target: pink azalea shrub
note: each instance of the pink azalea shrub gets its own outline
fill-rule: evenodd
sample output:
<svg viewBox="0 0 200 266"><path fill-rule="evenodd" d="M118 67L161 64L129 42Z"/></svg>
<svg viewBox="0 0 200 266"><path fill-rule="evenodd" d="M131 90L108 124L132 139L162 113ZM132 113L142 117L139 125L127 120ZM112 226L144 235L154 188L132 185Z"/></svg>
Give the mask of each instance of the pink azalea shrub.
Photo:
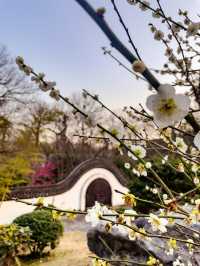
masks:
<svg viewBox="0 0 200 266"><path fill-rule="evenodd" d="M56 165L52 162L48 161L44 163L43 164L36 167L34 172L31 177L32 181L32 185L49 185L55 183L56 171Z"/></svg>

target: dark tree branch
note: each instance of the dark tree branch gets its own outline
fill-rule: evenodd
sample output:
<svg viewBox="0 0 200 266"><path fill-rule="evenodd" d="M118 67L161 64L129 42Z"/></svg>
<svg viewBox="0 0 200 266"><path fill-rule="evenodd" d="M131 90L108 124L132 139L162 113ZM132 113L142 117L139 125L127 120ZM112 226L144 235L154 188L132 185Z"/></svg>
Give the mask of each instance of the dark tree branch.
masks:
<svg viewBox="0 0 200 266"><path fill-rule="evenodd" d="M125 46L110 28L104 19L103 15L98 14L91 6L86 0L75 0L87 13L97 24L111 42L111 46L112 46L118 50L131 64L134 64L132 63L138 59L125 47ZM160 83L149 70L147 67L146 69L142 74L147 80L151 86L155 88L157 91L160 84ZM200 126L195 119L192 114L188 114L185 118L187 122L191 125L195 132L197 132L200 130Z"/></svg>
<svg viewBox="0 0 200 266"><path fill-rule="evenodd" d="M88 14L97 24L111 42L111 46L115 48L132 64L134 64L132 63L138 59L125 47L125 46L119 39L115 34L110 28L104 19L104 17L96 12L86 0L75 0ZM143 75L148 81L151 85L153 87L157 90L157 89L160 85L160 82L154 77L150 71L146 68L146 69L143 73Z"/></svg>

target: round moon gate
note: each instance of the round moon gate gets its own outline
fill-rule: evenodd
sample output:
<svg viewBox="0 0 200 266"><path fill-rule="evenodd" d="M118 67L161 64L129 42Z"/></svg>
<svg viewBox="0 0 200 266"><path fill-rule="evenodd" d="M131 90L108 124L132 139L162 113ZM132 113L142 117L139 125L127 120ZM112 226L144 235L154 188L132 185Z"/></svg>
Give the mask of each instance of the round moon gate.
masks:
<svg viewBox="0 0 200 266"><path fill-rule="evenodd" d="M86 194L86 208L94 206L96 200L97 201L106 205L112 205L111 194L111 188L108 182L105 180L101 178L97 178L99 179L96 179L88 186Z"/></svg>

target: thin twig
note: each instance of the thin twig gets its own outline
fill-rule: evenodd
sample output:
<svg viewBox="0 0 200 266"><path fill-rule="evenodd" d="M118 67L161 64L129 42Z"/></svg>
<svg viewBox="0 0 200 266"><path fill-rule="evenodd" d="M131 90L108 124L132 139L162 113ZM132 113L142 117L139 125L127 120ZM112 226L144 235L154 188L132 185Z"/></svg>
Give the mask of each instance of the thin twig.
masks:
<svg viewBox="0 0 200 266"><path fill-rule="evenodd" d="M129 41L133 48L138 58L138 59L142 60L139 54L138 50L135 45L131 37L128 29L124 22L120 13L116 5L115 0L111 0L111 2L118 17L120 22L126 33L128 37Z"/></svg>

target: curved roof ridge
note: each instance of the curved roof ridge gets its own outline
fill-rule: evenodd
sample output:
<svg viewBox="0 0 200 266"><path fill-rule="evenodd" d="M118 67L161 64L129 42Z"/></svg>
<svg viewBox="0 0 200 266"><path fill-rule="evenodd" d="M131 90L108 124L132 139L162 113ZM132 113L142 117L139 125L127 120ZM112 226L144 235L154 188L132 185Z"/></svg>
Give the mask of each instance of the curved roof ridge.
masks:
<svg viewBox="0 0 200 266"><path fill-rule="evenodd" d="M50 185L34 186L26 186L13 188L11 192L10 197L15 197L21 199L35 198L36 197L43 196L47 197L48 196L52 196L60 194L65 192L69 190L73 187L83 174L95 168L103 168L108 170L114 174L117 179L122 185L126 186L127 184L127 180L120 170L119 169L112 161L103 159L104 158L92 158L82 162L73 169L69 175L59 182L55 184Z"/></svg>

